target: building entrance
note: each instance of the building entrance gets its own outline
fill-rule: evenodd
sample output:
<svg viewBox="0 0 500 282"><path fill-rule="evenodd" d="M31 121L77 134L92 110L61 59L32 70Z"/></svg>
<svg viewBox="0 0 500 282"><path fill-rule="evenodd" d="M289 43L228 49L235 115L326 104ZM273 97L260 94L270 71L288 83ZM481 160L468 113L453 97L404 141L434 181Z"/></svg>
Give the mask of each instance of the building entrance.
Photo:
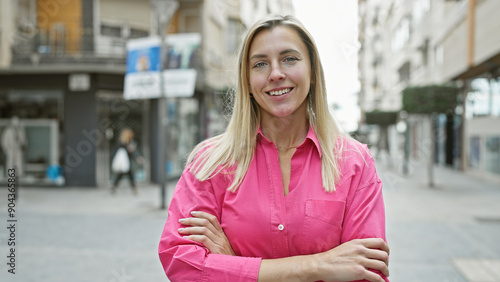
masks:
<svg viewBox="0 0 500 282"><path fill-rule="evenodd" d="M148 122L149 102L146 100L124 100L122 92L102 91L97 91L98 132L94 135L100 140L97 144L97 162L96 167L97 185L100 187L110 187L113 180L116 176L111 172L111 164L113 156L120 145L120 132L125 128L130 128L134 133L134 140L137 146L137 153L142 156L147 160L149 159L149 126ZM145 161L140 166L137 162L132 161L132 168L136 182L139 183L149 181L150 169L149 162Z"/></svg>

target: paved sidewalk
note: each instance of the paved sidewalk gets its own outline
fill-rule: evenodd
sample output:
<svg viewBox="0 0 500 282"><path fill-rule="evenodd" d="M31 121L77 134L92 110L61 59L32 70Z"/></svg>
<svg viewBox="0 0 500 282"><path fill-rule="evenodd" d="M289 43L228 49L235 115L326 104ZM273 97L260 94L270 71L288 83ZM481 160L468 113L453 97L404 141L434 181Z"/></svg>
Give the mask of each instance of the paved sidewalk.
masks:
<svg viewBox="0 0 500 282"><path fill-rule="evenodd" d="M392 281L415 282L427 281L446 282L500 282L500 245L498 241L500 230L500 184L483 181L458 171L441 167L435 167L436 185L433 189L427 186L426 166L418 163L412 166L414 171L407 177L402 177L394 168L390 168L381 161L377 161L378 172L384 183L384 193L387 215L387 235L391 250L390 268Z"/></svg>
<svg viewBox="0 0 500 282"><path fill-rule="evenodd" d="M120 282L167 281L157 256L157 245L168 213L160 208L160 192L157 186L140 187L140 195L136 197L124 182L113 197L108 189L70 188L21 188L16 209L16 275L7 273L7 264L9 230L4 227L0 229L0 281L72 282L87 281ZM414 166L415 171L408 177L402 177L393 169L389 168L381 161L377 161L378 171L384 182L384 192L387 214L387 235L391 247L390 278L392 282L500 282L500 245L497 240L500 233L500 185L475 179L458 171L437 167L435 171L437 187L431 189L426 186L425 166ZM7 190L0 187L0 218L3 226L7 226Z"/></svg>
<svg viewBox="0 0 500 282"><path fill-rule="evenodd" d="M160 192L158 186L139 187L140 195L134 196L128 185L122 184L115 195L111 195L109 189L81 188L20 188L19 199L16 209L17 226L16 231L16 274L9 274L6 263L8 252L7 240L10 235L5 227L0 228L0 281L37 281L64 282L93 281L116 282L149 281L168 281L157 256L157 247L167 215L166 210L160 210ZM0 219L4 227L7 222L7 190L2 188L0 192Z"/></svg>

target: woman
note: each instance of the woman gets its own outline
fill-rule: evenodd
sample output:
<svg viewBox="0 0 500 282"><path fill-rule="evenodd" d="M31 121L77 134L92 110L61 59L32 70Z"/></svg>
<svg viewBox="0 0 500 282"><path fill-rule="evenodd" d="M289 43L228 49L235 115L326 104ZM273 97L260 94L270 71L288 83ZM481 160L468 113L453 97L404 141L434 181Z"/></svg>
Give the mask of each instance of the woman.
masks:
<svg viewBox="0 0 500 282"><path fill-rule="evenodd" d="M133 131L129 128L124 128L120 134L120 146L117 151L123 148L127 152L128 171L117 171L116 178L111 189L112 193L114 194L120 181L123 176L128 176L132 190L134 195L138 195L138 190L135 183L133 173L131 161L133 157L140 165L143 162L142 157L137 154L136 148L137 146L133 139L134 135ZM116 159L116 153L115 156Z"/></svg>
<svg viewBox="0 0 500 282"><path fill-rule="evenodd" d="M381 191L382 184L375 170L374 162L365 145L360 144L340 132L328 110L323 72L316 47L311 36L299 22L292 17L273 16L256 24L250 29L240 52L238 86L232 117L225 133L208 140L197 146L189 158L187 166L177 186L169 208L168 218L159 244L159 256L170 281L352 281L388 281L388 247L385 241L385 216Z"/></svg>

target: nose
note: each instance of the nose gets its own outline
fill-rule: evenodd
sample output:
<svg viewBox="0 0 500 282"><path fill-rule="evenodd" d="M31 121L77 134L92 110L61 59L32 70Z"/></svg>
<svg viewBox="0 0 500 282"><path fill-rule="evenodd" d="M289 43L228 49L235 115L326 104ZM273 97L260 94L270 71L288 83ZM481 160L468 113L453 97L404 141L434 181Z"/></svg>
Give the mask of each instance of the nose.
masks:
<svg viewBox="0 0 500 282"><path fill-rule="evenodd" d="M285 77L285 75L282 70L280 65L278 64L274 64L271 69L271 72L269 76L269 81L276 81L283 80Z"/></svg>

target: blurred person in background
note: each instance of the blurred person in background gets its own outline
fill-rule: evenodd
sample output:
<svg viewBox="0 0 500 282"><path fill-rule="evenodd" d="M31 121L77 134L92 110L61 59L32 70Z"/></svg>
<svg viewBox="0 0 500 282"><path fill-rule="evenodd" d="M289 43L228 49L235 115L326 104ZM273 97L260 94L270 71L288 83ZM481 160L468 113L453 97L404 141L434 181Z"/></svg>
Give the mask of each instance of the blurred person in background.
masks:
<svg viewBox="0 0 500 282"><path fill-rule="evenodd" d="M17 177L22 176L24 169L24 153L27 147L27 141L26 134L24 129L20 123L20 119L16 116L11 118L10 125L5 128L2 135L1 142L1 146L3 150L6 157L6 169L16 169L15 173Z"/></svg>
<svg viewBox="0 0 500 282"><path fill-rule="evenodd" d="M310 34L293 16L270 16L251 27L239 53L238 80L232 117L225 133L202 142L195 148L177 185L169 207L168 216L159 244L159 258L170 281L387 281L389 248L385 236L385 216L381 181L375 169L374 161L366 146L357 142L341 131L329 112L323 71L316 46Z"/></svg>
<svg viewBox="0 0 500 282"><path fill-rule="evenodd" d="M120 134L120 145L115 154L112 163L112 170L116 175L116 177L111 188L111 192L114 194L122 177L124 176L128 176L133 193L136 195L138 194L138 190L134 178L134 173L132 169L132 164L131 160L134 159L141 165L143 164L143 158L138 154L137 149L137 145L134 139L134 135L133 131L129 128L124 128Z"/></svg>

